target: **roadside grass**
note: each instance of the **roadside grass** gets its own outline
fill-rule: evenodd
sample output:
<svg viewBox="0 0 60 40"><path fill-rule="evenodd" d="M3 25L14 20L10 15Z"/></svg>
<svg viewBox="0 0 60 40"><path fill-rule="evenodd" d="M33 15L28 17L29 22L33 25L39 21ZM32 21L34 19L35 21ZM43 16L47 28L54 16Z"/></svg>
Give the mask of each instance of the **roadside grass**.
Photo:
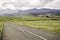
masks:
<svg viewBox="0 0 60 40"><path fill-rule="evenodd" d="M0 36L1 38L2 29L3 31L4 22L0 22Z"/></svg>
<svg viewBox="0 0 60 40"><path fill-rule="evenodd" d="M4 22L11 20L12 17L2 16L0 16L0 37L1 39L2 29L3 31Z"/></svg>
<svg viewBox="0 0 60 40"><path fill-rule="evenodd" d="M2 30L4 22L0 22L0 33Z"/></svg>
<svg viewBox="0 0 60 40"><path fill-rule="evenodd" d="M19 18L21 17L11 20L10 23L12 23L22 25L29 27L37 28L40 29L49 31L53 32L60 33L60 20L51 20L50 18L40 17L27 16L23 17Z"/></svg>

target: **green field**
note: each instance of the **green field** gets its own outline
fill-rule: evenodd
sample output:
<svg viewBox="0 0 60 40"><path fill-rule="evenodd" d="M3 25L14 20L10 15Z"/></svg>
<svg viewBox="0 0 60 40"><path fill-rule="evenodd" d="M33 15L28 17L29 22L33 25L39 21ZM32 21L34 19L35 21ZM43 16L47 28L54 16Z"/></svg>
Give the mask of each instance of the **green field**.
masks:
<svg viewBox="0 0 60 40"><path fill-rule="evenodd" d="M45 30L53 32L60 33L60 20L54 20L51 18L41 17L29 16L26 16L22 17L16 18L10 21L12 23L22 25L29 27L37 28L43 30Z"/></svg>
<svg viewBox="0 0 60 40"><path fill-rule="evenodd" d="M0 17L0 38L1 36L4 24L4 22L6 18L4 17Z"/></svg>
<svg viewBox="0 0 60 40"><path fill-rule="evenodd" d="M1 16L0 17L0 38L1 36L4 25L5 22L13 19L13 17Z"/></svg>
<svg viewBox="0 0 60 40"><path fill-rule="evenodd" d="M4 22L0 22L0 38L1 36L2 30L3 28Z"/></svg>
<svg viewBox="0 0 60 40"><path fill-rule="evenodd" d="M0 38L2 33L2 32L4 24L5 23L0 21Z"/></svg>
<svg viewBox="0 0 60 40"><path fill-rule="evenodd" d="M0 17L0 37L3 29L3 27L5 22L8 21L11 23L18 24L19 25L23 25L29 27L37 28L43 30L45 30L53 32L60 33L60 19L58 20L56 20L53 18L40 17L32 16L25 16L19 17L7 16L3 16L5 17Z"/></svg>

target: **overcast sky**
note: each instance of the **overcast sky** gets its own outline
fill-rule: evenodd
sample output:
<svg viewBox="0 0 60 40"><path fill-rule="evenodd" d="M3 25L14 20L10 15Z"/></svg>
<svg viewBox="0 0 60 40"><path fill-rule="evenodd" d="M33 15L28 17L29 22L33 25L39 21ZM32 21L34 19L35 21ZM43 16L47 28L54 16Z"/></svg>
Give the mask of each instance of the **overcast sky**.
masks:
<svg viewBox="0 0 60 40"><path fill-rule="evenodd" d="M60 9L60 0L0 0L0 9L13 9L11 10L19 9L24 10L34 8L51 8L56 9Z"/></svg>

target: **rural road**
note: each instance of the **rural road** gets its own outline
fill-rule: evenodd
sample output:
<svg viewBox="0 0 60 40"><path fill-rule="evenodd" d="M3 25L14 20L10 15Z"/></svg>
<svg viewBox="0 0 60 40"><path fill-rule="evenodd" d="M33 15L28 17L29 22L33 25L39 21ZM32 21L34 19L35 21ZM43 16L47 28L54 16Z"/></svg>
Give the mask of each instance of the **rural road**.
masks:
<svg viewBox="0 0 60 40"><path fill-rule="evenodd" d="M3 32L2 39L3 40L60 40L60 34L52 33L45 31L34 28L22 26L14 24L6 23L5 23Z"/></svg>

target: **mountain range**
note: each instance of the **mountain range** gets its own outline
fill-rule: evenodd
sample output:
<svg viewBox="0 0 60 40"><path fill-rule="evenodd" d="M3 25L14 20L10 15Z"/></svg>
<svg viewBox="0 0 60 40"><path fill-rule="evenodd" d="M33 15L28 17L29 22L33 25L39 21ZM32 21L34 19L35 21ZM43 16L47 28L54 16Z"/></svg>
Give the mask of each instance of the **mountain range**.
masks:
<svg viewBox="0 0 60 40"><path fill-rule="evenodd" d="M33 8L34 9L22 10L16 10L4 9L6 10L0 9L0 15L3 15L1 14L6 15L20 15L33 13L53 13L54 14L55 13L59 15L60 15L60 10L56 9L54 9L42 8L41 9Z"/></svg>

